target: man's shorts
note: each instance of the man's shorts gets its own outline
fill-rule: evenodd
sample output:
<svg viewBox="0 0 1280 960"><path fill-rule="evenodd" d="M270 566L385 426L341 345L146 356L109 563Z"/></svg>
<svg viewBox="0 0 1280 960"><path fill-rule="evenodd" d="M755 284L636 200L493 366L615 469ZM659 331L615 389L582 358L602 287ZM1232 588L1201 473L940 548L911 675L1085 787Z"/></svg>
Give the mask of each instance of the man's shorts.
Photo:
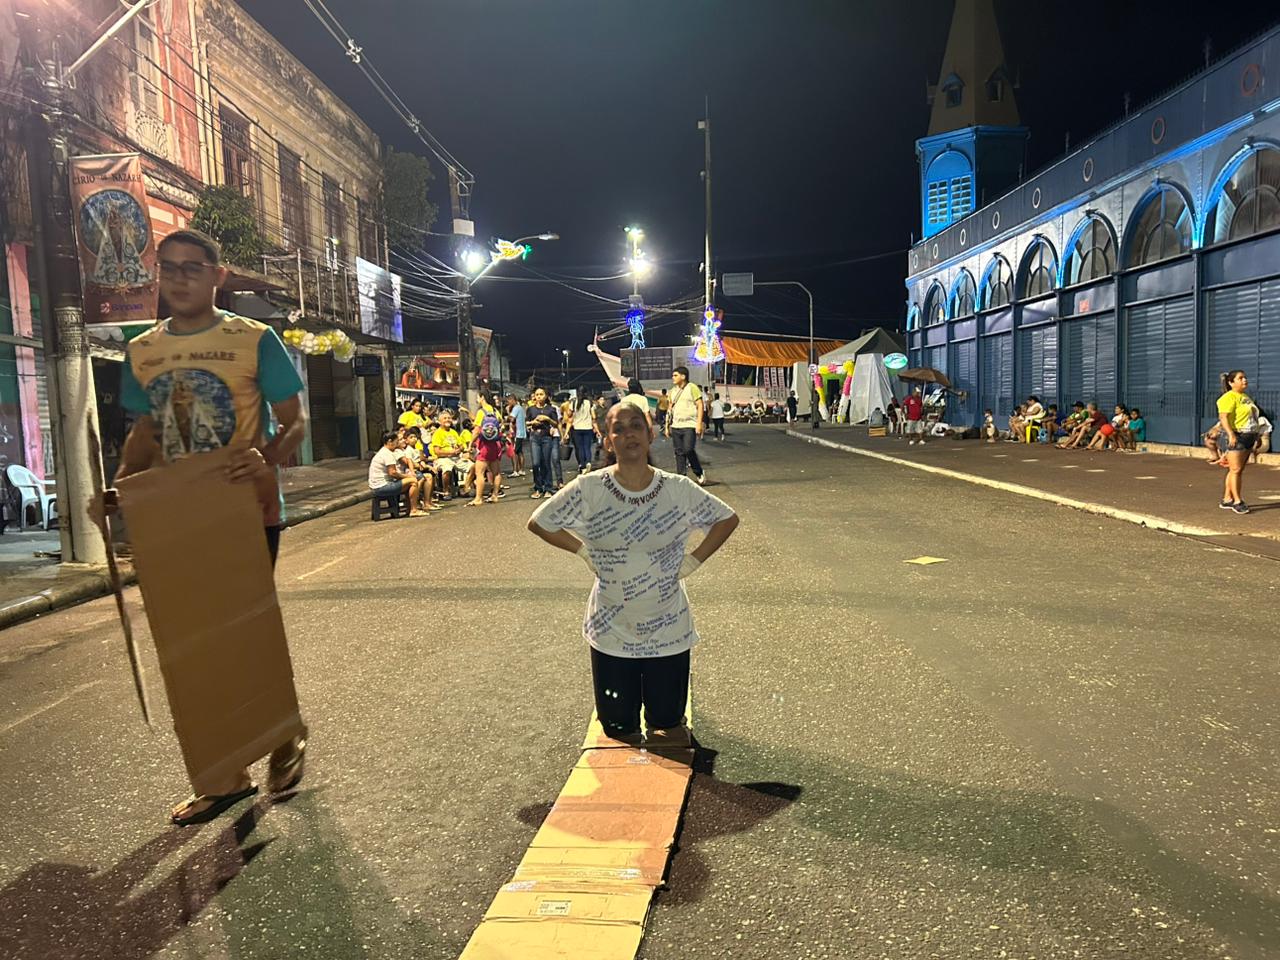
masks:
<svg viewBox="0 0 1280 960"><path fill-rule="evenodd" d="M443 472L451 471L455 468L456 464L454 460L450 458L439 458L435 460L435 466Z"/></svg>
<svg viewBox="0 0 1280 960"><path fill-rule="evenodd" d="M382 497L399 496L403 491L403 480L398 478L378 488L373 490L375 497Z"/></svg>
<svg viewBox="0 0 1280 960"><path fill-rule="evenodd" d="M523 451L523 447L525 442L525 438L519 437L514 438L514 450L517 455L521 455Z"/></svg>
<svg viewBox="0 0 1280 960"><path fill-rule="evenodd" d="M918 434L924 432L924 419L914 420L907 419L906 424L906 432L910 434Z"/></svg>

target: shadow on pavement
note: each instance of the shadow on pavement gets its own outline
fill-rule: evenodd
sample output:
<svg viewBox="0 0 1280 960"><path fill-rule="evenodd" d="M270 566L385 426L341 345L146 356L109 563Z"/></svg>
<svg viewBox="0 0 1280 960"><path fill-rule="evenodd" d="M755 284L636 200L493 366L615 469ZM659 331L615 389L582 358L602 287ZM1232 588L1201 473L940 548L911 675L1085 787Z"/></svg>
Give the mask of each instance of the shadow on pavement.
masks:
<svg viewBox="0 0 1280 960"><path fill-rule="evenodd" d="M190 844L201 834L199 830L172 828L149 841L105 871L78 864L38 863L0 890L0 956L65 960L139 960L153 955L203 912L214 897L269 845L270 841L243 846L270 805L264 798L218 832L213 841L194 850L164 878L144 889L148 875L162 860Z"/></svg>
<svg viewBox="0 0 1280 960"><path fill-rule="evenodd" d="M1062 896L1063 903L1049 915L1075 914L1080 892L1071 890L1072 876L1096 881L1113 891L1135 890L1149 904L1161 901L1170 909L1213 927L1217 935L1245 941L1270 953L1280 948L1280 903L1178 855L1140 821L1109 803L1060 795L966 786L794 753L788 760L786 773L806 783L806 802L795 805L794 818L804 827L853 844L869 844L928 858L930 862L968 864L1006 873L1037 873L1055 880L1042 888L1048 897ZM686 815L684 843L748 829L788 803L753 791L761 785L734 785L697 777ZM691 865L683 853L673 868L670 903L696 899L705 880L703 864L695 858ZM716 735L723 748L748 756L754 745ZM1096 907L1105 914L1108 905L1100 902Z"/></svg>

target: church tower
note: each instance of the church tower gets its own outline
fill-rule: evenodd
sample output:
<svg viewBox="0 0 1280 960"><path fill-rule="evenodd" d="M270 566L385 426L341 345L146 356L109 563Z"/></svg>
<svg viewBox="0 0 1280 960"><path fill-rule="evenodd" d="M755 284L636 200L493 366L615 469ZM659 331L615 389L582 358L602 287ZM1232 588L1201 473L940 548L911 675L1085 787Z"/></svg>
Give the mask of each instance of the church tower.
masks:
<svg viewBox="0 0 1280 960"><path fill-rule="evenodd" d="M1021 126L1013 94L1013 85L1003 54L992 0L957 0L939 83L929 91L932 109L928 135L917 141L916 148L921 177L922 237L927 238L995 198L1016 183L1022 174L1028 129Z"/></svg>

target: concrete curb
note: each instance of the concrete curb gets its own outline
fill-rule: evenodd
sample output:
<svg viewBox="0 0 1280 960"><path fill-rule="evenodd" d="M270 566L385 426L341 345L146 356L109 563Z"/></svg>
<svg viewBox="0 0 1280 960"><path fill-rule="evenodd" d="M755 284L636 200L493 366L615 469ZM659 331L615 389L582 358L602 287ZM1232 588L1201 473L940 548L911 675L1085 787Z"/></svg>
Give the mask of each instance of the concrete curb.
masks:
<svg viewBox="0 0 1280 960"><path fill-rule="evenodd" d="M56 585L37 594L14 599L0 607L0 630L66 608L111 594L109 578L104 569L100 570L85 571L86 576L61 586ZM368 490L345 496L316 506L299 509L286 517L284 527L290 527L372 499L372 491ZM130 571L122 574L122 585L127 587L136 583L136 573Z"/></svg>
<svg viewBox="0 0 1280 960"><path fill-rule="evenodd" d="M1058 495L1020 484L996 480L947 468L929 465L863 449L788 429L787 435L807 442L858 455L1006 492L1029 497L1139 525L1152 529L1193 537L1223 537L1224 532L1182 523L1167 519Z"/></svg>

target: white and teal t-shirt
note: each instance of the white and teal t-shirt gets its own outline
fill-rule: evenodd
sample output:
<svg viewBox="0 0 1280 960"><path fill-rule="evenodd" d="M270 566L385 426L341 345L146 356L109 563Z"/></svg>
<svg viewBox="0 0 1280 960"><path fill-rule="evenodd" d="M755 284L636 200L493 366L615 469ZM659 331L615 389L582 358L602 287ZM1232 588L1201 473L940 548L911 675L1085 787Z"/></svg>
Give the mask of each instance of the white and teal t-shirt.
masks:
<svg viewBox="0 0 1280 960"><path fill-rule="evenodd" d="M582 539L598 574L587 604L582 633L591 646L603 653L624 658L649 658L675 655L686 651L698 640L683 583L677 578L689 536L733 515L731 507L687 478L656 469L650 486L641 491L626 490L614 480L612 468L579 476L536 510L532 520L548 532L566 529Z"/></svg>

